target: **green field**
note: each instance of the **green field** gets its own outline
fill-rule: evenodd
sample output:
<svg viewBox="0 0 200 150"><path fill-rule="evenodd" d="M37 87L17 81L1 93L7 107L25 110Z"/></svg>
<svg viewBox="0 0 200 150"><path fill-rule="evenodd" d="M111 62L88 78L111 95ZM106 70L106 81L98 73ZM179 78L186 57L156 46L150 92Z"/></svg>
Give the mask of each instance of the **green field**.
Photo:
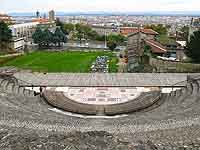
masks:
<svg viewBox="0 0 200 150"><path fill-rule="evenodd" d="M60 72L81 73L85 73L90 72L90 67L93 61L95 61L96 57L99 56L105 55L109 56L111 60L109 67L110 65L109 71L112 72L117 72L117 67L116 62L117 64L117 58L113 56L114 55L110 52L45 52L39 51L41 52L36 52L24 55L25 56L20 56L16 58L15 59L2 64L0 64L0 66L14 66L23 69L30 69L34 71L43 72Z"/></svg>

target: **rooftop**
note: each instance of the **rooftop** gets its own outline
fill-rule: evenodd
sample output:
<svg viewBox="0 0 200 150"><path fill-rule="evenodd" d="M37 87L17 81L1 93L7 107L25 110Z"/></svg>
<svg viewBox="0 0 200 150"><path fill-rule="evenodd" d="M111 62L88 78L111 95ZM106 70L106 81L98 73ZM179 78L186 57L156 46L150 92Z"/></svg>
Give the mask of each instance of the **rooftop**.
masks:
<svg viewBox="0 0 200 150"><path fill-rule="evenodd" d="M167 51L167 50L163 45L156 41L152 40L145 40L146 44L150 46L153 53L166 53Z"/></svg>
<svg viewBox="0 0 200 150"><path fill-rule="evenodd" d="M120 32L124 35L130 35L135 34L139 32L146 34L157 35L159 34L155 31L151 29L139 29L135 27L122 27L121 29L120 27Z"/></svg>

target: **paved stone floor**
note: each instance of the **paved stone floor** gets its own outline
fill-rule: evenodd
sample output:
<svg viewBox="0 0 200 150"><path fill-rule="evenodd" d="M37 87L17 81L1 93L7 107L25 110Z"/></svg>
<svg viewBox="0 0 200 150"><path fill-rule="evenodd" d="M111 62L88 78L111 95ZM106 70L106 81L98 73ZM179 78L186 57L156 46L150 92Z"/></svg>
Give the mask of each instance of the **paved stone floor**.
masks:
<svg viewBox="0 0 200 150"><path fill-rule="evenodd" d="M107 105L112 104L123 103L128 101L133 100L141 95L142 92L148 92L154 89L148 88L137 87L135 88L121 88L113 87L115 88L99 87L63 87L61 88L52 88L56 91L62 91L66 97L71 99L80 103L92 104L99 105ZM50 89L48 88L50 91L51 89L50 87ZM157 90L159 90L158 87Z"/></svg>

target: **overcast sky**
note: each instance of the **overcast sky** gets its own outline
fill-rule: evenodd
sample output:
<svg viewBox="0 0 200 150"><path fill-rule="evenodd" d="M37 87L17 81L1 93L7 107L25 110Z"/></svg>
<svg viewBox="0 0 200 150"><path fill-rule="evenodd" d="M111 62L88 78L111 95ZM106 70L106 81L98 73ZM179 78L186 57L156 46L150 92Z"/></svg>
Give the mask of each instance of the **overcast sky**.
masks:
<svg viewBox="0 0 200 150"><path fill-rule="evenodd" d="M8 13L9 12L35 12L36 10L43 11L47 11L51 9L58 11L72 12L81 11L87 12L88 11L110 11L129 12L133 12L154 11L200 11L200 0L0 0L0 12Z"/></svg>

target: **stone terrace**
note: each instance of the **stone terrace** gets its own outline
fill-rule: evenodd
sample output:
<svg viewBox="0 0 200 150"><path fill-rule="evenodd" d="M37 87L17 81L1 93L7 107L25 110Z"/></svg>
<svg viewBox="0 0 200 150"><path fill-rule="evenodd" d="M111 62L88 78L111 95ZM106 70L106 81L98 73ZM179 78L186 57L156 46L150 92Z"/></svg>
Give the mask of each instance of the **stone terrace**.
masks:
<svg viewBox="0 0 200 150"><path fill-rule="evenodd" d="M80 86L87 87L151 87L156 86L160 87L185 86L186 84L184 81L188 80L186 76L190 74L183 74L171 73L167 74L157 73L152 74L150 73L143 73L128 74L130 73L124 74L93 74L81 73L77 74L71 73L51 73L47 74L35 73L16 73L15 76L18 79L27 82L21 82L20 85L23 86L31 86L29 85L39 86L60 87L75 86L82 87ZM191 74L194 76L200 75L200 74Z"/></svg>
<svg viewBox="0 0 200 150"><path fill-rule="evenodd" d="M3 150L47 150L102 150L200 150L200 79L192 78L188 81L185 87L167 94L162 94L159 102L146 110L133 113L124 117L108 119L102 118L94 118L92 119L75 117L52 111L52 107L45 102L44 99L38 96L33 96L33 92L25 89L16 83L6 79L0 78L0 149Z"/></svg>

